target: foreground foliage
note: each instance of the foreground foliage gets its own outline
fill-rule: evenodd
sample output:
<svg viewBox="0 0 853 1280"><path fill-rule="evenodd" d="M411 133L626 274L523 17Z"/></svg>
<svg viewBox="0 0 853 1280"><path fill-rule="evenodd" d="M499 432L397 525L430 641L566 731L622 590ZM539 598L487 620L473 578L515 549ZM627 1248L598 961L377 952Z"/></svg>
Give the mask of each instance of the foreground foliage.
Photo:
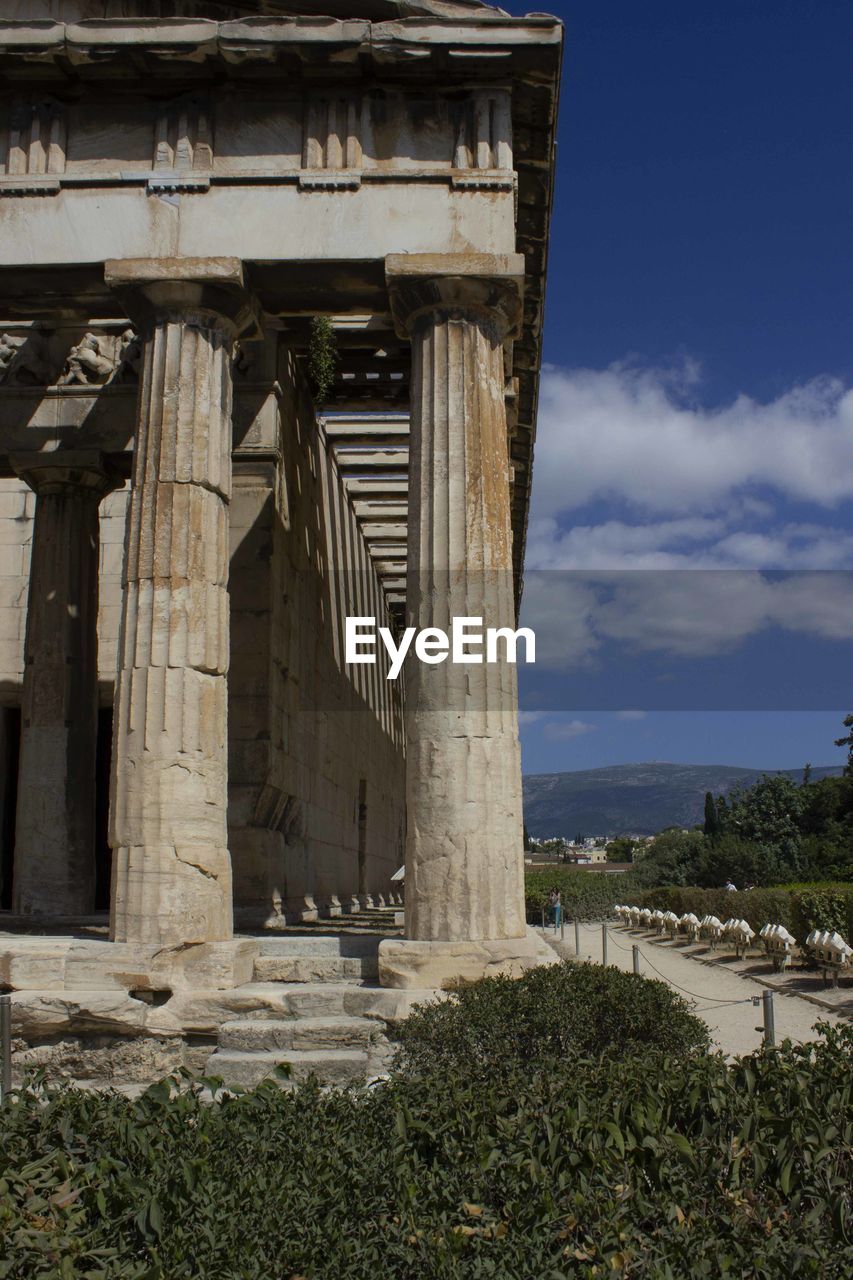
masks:
<svg viewBox="0 0 853 1280"><path fill-rule="evenodd" d="M557 1280L561 1277L847 1277L853 1268L851 1189L853 1031L827 1029L818 1045L759 1053L728 1066L718 1055L689 1055L649 1066L647 1058L575 1060L483 1079L460 1073L394 1081L362 1092L279 1091L274 1084L208 1106L193 1088L158 1085L137 1101L45 1087L3 1109L0 1163L0 1276L11 1279L88 1277L92 1280L293 1280L363 1280L376 1276L415 1280Z"/></svg>
<svg viewBox="0 0 853 1280"><path fill-rule="evenodd" d="M654 1052L683 1056L709 1047L707 1025L689 1012L688 1003L663 982L641 978L616 969L567 963L534 969L521 979L489 978L462 989L447 1001L425 1006L411 1014L400 1027L395 1071L413 1077L438 1074L494 1078L497 1074L573 1056L622 1058L645 1053L651 1070Z"/></svg>

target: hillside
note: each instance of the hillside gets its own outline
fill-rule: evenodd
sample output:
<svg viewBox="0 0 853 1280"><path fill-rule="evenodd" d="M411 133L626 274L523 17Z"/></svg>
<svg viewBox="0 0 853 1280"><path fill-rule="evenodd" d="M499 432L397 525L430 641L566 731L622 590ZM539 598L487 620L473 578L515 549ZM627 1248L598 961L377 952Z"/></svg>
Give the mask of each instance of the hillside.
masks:
<svg viewBox="0 0 853 1280"><path fill-rule="evenodd" d="M725 765L690 765L650 763L614 766L573 772L527 775L524 779L524 813L529 835L539 838L561 835L572 839L577 833L616 835L622 833L653 834L670 824L689 827L702 821L705 793L726 794L737 787L748 787L766 771ZM812 769L812 779L841 774L841 765ZM771 771L784 773L799 783L802 769Z"/></svg>

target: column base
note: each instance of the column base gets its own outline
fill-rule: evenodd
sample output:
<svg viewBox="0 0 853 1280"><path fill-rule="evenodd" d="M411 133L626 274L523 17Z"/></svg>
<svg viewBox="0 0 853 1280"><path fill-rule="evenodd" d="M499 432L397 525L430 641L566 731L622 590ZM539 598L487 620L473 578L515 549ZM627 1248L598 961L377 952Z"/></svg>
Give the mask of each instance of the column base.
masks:
<svg viewBox="0 0 853 1280"><path fill-rule="evenodd" d="M444 941L422 941L392 938L384 939L379 944L379 981L382 986L390 988L448 990L456 986L472 983L484 977L502 976L519 977L528 970L539 965L556 962L556 955L531 929L524 936L516 938L450 942Z"/></svg>

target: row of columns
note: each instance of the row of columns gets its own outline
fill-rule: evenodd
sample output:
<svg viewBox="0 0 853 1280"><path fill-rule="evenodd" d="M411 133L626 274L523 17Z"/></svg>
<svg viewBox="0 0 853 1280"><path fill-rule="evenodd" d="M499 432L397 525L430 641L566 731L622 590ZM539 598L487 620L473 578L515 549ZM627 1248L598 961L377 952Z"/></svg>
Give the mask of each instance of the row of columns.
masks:
<svg viewBox="0 0 853 1280"><path fill-rule="evenodd" d="M112 768L110 840L114 852L110 934L115 940L165 944L224 940L232 933L231 875L227 839L228 504L231 484L231 358L236 338L256 332L256 318L237 259L124 260L106 264L106 275L142 336L143 352L126 542ZM504 342L520 323L523 260L513 258L406 256L386 260L394 320L412 343L412 414L409 505L408 622L418 627L448 626L452 616L482 616L489 626L514 626L508 456L504 394ZM78 914L91 906L93 889L98 503L116 482L98 456L59 453L13 460L19 473L37 493L28 614L14 893L16 910L39 915ZM520 772L514 668L417 665L409 672L407 688L407 838L406 935L424 941L516 938L524 934Z"/></svg>

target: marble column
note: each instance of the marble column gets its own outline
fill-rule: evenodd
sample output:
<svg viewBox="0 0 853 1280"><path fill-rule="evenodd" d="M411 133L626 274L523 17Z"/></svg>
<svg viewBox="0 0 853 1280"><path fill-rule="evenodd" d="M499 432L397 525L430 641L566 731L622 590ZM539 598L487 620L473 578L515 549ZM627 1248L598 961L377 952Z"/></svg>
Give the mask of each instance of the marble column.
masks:
<svg viewBox="0 0 853 1280"><path fill-rule="evenodd" d="M407 625L450 632L453 618L482 618L482 627L516 627L503 347L520 322L524 269L522 257L397 255L385 260L391 304L398 330L410 336L412 353L407 589ZM407 825L404 941L382 942L379 973L385 985L435 987L496 972L517 973L535 961L536 945L526 930L524 905L521 772L518 740L516 667L508 662L428 665L414 657L406 668Z"/></svg>
<svg viewBox="0 0 853 1280"><path fill-rule="evenodd" d="M97 452L60 451L12 457L16 472L36 493L28 600L13 882L13 910L42 918L89 914L95 907L95 797L98 694L97 637L99 550L99 502L116 483Z"/></svg>
<svg viewBox="0 0 853 1280"><path fill-rule="evenodd" d="M108 261L106 281L117 289L143 340L131 494L126 538L122 625L115 711L110 827L113 862L111 937L117 941L166 945L229 940L233 931L231 863L227 843L227 674L229 657L228 506L231 490L232 345L243 333L256 332L256 320L245 291L241 263L233 258Z"/></svg>

